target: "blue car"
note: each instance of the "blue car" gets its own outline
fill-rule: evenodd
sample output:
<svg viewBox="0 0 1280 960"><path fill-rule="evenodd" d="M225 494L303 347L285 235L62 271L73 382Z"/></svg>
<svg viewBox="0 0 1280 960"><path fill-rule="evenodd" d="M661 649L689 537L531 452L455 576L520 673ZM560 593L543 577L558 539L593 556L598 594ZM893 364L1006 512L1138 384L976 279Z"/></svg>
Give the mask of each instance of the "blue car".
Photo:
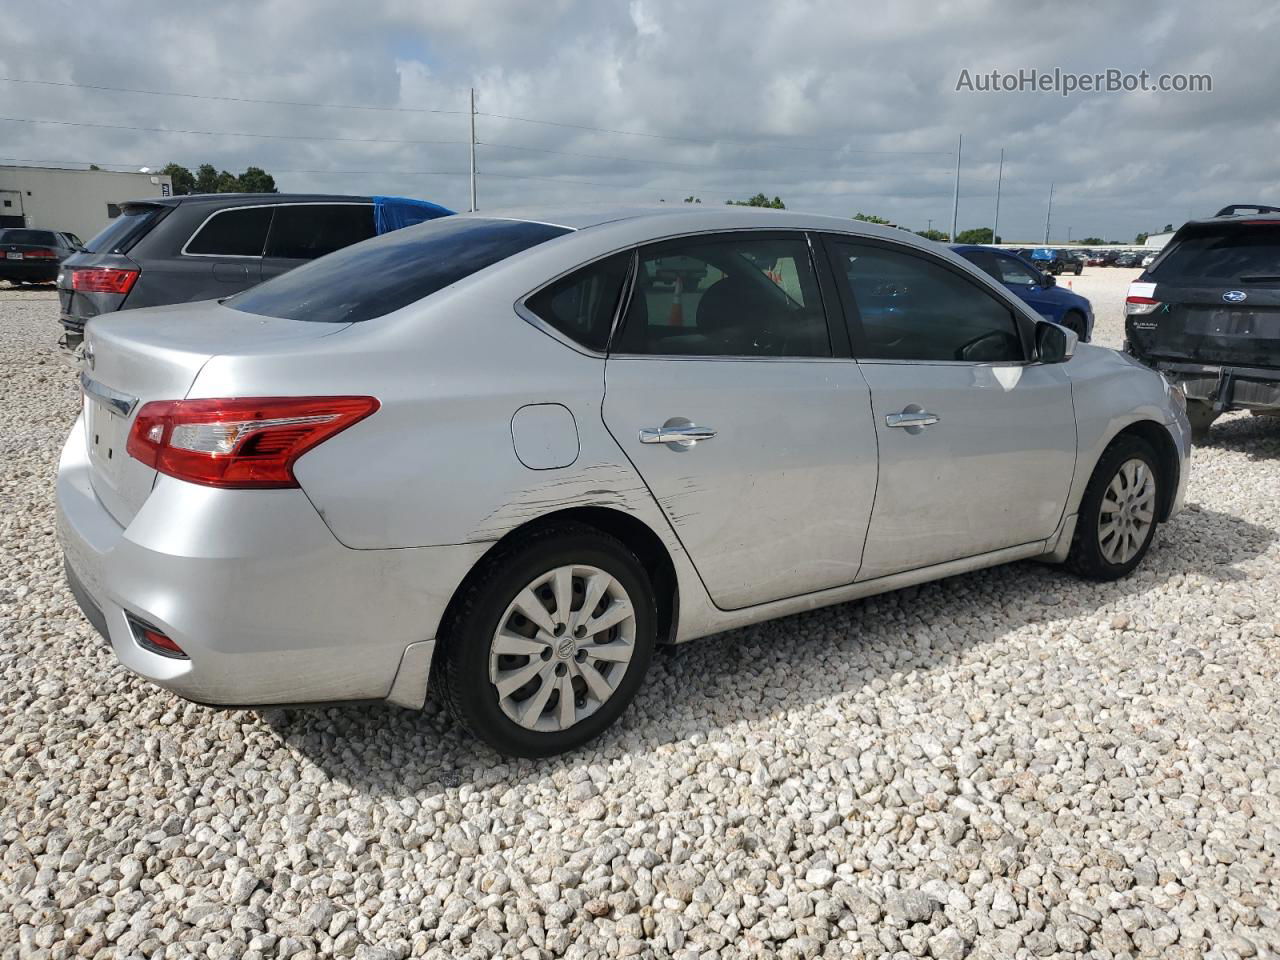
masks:
<svg viewBox="0 0 1280 960"><path fill-rule="evenodd" d="M1090 341L1095 317L1089 300L1057 285L1055 277L1038 269L1030 262L1009 251L981 245L956 245L951 248L958 254L1001 283L1045 318L1072 329L1082 341Z"/></svg>

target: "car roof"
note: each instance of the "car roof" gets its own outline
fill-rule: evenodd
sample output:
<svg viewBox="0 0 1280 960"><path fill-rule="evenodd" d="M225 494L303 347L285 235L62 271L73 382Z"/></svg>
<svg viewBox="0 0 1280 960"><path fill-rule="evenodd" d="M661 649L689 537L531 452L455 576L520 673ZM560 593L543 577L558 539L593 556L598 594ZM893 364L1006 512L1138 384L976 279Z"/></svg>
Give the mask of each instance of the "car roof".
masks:
<svg viewBox="0 0 1280 960"><path fill-rule="evenodd" d="M216 193L212 194L192 194L164 197L143 198L126 201L121 206L152 205L176 207L194 205L215 206L219 205L234 206L327 202L355 202L372 203L372 197L366 196L323 194L252 193Z"/></svg>

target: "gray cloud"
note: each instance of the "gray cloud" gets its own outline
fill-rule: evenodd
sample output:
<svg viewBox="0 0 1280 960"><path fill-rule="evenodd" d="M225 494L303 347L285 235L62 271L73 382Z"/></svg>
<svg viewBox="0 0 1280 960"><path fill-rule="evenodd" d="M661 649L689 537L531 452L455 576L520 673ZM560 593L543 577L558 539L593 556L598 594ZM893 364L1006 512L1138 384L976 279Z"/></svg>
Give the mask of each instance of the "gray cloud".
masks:
<svg viewBox="0 0 1280 960"><path fill-rule="evenodd" d="M1054 241L1096 233L1120 239L1234 202L1280 200L1275 158L1280 119L1271 107L1280 76L1269 39L1280 13L1272 3L1239 3L1226 14L1209 5L947 2L882 4L741 0L737 3L468 0L464 2L275 0L254 6L170 3L142 14L122 3L86 4L46 0L7 20L0 76L254 98L463 112L469 85L476 85L481 112L688 139L629 136L480 116L481 207L530 202L677 200L692 193L713 204L762 190L796 207L847 216L864 209L916 228L950 224L955 137L965 134L960 227L990 224L999 149L1007 150L1000 230L1009 239L1032 241L1042 234L1049 182L1055 185ZM466 208L466 144L363 143L265 139L0 122L0 154L25 159L156 165L207 161L236 172L253 163L275 172L283 189L407 193ZM0 116L120 125L313 137L466 141L465 114L282 107L0 82ZM1210 94L956 93L959 72L1056 68L1081 73L1105 70L1211 73Z"/></svg>

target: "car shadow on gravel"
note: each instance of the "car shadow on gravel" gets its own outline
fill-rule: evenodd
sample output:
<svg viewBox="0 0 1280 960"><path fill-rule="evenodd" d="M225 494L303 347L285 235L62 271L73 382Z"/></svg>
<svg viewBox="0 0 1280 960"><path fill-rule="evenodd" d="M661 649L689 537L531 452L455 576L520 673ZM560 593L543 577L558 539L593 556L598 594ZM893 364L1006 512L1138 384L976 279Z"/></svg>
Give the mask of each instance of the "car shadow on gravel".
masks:
<svg viewBox="0 0 1280 960"><path fill-rule="evenodd" d="M1218 421L1211 427L1208 440L1199 445L1210 450L1224 450L1244 454L1254 461L1280 460L1280 417L1264 416L1254 416L1246 414Z"/></svg>
<svg viewBox="0 0 1280 960"><path fill-rule="evenodd" d="M593 744L566 756L540 761L512 761L499 756L464 732L432 696L421 713L380 705L261 711L261 721L291 748L318 766L324 774L366 796L396 797L429 795L466 784L475 789L536 781L563 769L636 758L661 746L799 709L910 673L947 669L972 648L998 642L1013 632L1038 623L1057 634L1079 629L1060 621L1126 611L1129 601L1181 577L1234 582L1248 577L1238 566L1264 553L1276 538L1275 531L1192 503L1173 523L1163 526L1143 566L1129 578L1111 583L1082 582L1061 568L1031 561L990 569L735 630L657 653L638 697L618 723Z"/></svg>

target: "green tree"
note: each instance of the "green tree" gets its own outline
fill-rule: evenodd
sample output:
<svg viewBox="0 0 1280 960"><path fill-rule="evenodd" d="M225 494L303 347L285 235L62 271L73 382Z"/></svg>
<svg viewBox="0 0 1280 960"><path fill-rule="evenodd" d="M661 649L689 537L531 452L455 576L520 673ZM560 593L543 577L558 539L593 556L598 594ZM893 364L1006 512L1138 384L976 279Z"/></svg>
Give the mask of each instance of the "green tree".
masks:
<svg viewBox="0 0 1280 960"><path fill-rule="evenodd" d="M180 195L190 194L196 191L196 177L187 167L170 161L159 173L170 176L174 195Z"/></svg>
<svg viewBox="0 0 1280 960"><path fill-rule="evenodd" d="M891 221L874 214L866 214L860 211L851 219L859 221L887 225L891 224Z"/></svg>
<svg viewBox="0 0 1280 960"><path fill-rule="evenodd" d="M1094 236L1082 238L1080 243L1086 246L1093 246L1104 245L1105 242L1102 238Z"/></svg>
<svg viewBox="0 0 1280 960"><path fill-rule="evenodd" d="M226 170L218 172L216 183L216 188L215 192L222 193L230 193L241 192L241 186L238 178Z"/></svg>
<svg viewBox="0 0 1280 960"><path fill-rule="evenodd" d="M916 234L927 239L943 242L947 241L949 237L947 233L936 229L926 229L928 230L916 231Z"/></svg>
<svg viewBox="0 0 1280 960"><path fill-rule="evenodd" d="M758 193L746 200L732 200L726 201L726 205L733 205L779 209L786 209L785 204L780 198L776 196L771 200L762 193Z"/></svg>
<svg viewBox="0 0 1280 960"><path fill-rule="evenodd" d="M1171 223L1167 223L1161 232L1169 233L1174 231L1174 227Z"/></svg>
<svg viewBox="0 0 1280 960"><path fill-rule="evenodd" d="M1141 245L1145 244L1149 234L1145 232L1140 232L1136 234L1134 242L1137 245Z"/></svg>
<svg viewBox="0 0 1280 960"><path fill-rule="evenodd" d="M218 171L213 165L206 163L199 166L196 172L194 192L199 193L218 193Z"/></svg>
<svg viewBox="0 0 1280 960"><path fill-rule="evenodd" d="M956 242L963 244L989 244L994 242L998 243L1002 240L998 237L993 238L992 229L984 227L965 230L958 233Z"/></svg>
<svg viewBox="0 0 1280 960"><path fill-rule="evenodd" d="M687 204L701 204L701 199L692 195L684 198L683 202Z"/></svg>
<svg viewBox="0 0 1280 960"><path fill-rule="evenodd" d="M278 191L273 177L258 166L249 166L238 179L240 190L253 193L277 193Z"/></svg>

